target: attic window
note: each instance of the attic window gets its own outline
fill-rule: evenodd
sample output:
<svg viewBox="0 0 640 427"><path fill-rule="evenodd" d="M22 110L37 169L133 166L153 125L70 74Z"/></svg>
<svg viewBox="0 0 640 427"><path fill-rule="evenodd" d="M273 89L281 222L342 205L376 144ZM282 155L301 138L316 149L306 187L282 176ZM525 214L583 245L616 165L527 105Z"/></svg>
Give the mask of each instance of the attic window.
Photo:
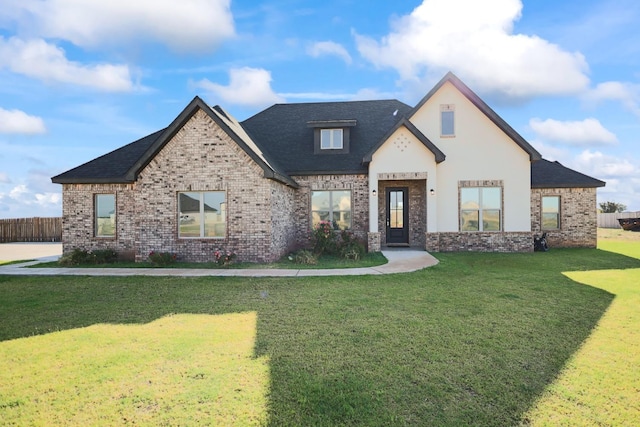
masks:
<svg viewBox="0 0 640 427"><path fill-rule="evenodd" d="M320 133L321 137L320 147L322 150L333 149L343 149L343 129L321 129Z"/></svg>
<svg viewBox="0 0 640 427"><path fill-rule="evenodd" d="M455 136L454 117L455 105L451 104L443 104L440 106L441 122L441 136L450 137Z"/></svg>
<svg viewBox="0 0 640 427"><path fill-rule="evenodd" d="M356 126L356 120L316 120L307 122L307 127L313 128L314 140L314 154L349 154L351 128Z"/></svg>

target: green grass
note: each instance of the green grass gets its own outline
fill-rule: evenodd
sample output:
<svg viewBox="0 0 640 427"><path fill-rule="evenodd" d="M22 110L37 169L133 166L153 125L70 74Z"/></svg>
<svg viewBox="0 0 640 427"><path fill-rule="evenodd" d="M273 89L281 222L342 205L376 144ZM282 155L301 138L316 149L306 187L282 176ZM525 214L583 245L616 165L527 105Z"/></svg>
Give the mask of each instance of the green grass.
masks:
<svg viewBox="0 0 640 427"><path fill-rule="evenodd" d="M554 420L559 403L545 404L547 395L557 395L575 365L581 376L591 376L594 381L615 374L616 384L606 383L600 394L631 396L638 390L622 379L619 369L638 369L635 360L626 358L626 337L613 351L620 364L598 363L592 371L578 363L584 350L603 328L618 336L638 330L638 319L626 317L629 306L619 305L626 292L637 293L637 285L621 282L625 290L583 285L585 277L605 280L614 270L632 272L640 268L640 260L601 249L553 249L546 253L516 254L488 254L466 253L438 254L439 265L416 273L383 276L280 278L73 277L0 277L0 366L0 419L9 424L29 424L43 413L68 425L129 423L148 424L214 424L259 425L451 425L503 426L524 423L572 424L576 408ZM612 399L610 412L602 411L596 399L583 409L585 424L616 424L617 405L632 405L626 398ZM238 351L230 338L216 339L241 319L247 327L231 334L246 344ZM631 410L619 425L640 424L640 412ZM618 312L627 325L617 331L619 319L602 325L612 312ZM231 392L224 384L238 383ZM228 399L213 405L219 395ZM591 386L587 379L577 389Z"/></svg>
<svg viewBox="0 0 640 427"><path fill-rule="evenodd" d="M317 264L298 264L291 261L286 257L276 262L267 264L247 263L232 263L231 265L221 266L214 262L199 263L193 262L178 262L164 266L162 268L199 269L217 269L221 268L242 269L324 269L370 267L385 264L388 260L379 252L375 253L367 253L360 259L356 261L335 256L323 256L319 258ZM158 268L158 266L148 262L128 262L121 261L111 264L90 264L74 266L77 268ZM28 268L63 268L57 261L39 263Z"/></svg>
<svg viewBox="0 0 640 427"><path fill-rule="evenodd" d="M33 260L18 260L6 261L0 260L0 265L7 265L24 263L32 261L35 261Z"/></svg>

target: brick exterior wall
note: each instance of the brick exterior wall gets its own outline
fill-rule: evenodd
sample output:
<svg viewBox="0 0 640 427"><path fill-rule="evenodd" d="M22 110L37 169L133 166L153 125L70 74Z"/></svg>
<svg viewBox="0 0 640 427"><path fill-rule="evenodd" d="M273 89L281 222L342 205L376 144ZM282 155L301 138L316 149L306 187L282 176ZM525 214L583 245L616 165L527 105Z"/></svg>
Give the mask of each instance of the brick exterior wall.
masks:
<svg viewBox="0 0 640 427"><path fill-rule="evenodd" d="M442 232L440 233L426 233L426 250L432 252L470 251L487 252L533 252L533 242L532 233L526 232Z"/></svg>
<svg viewBox="0 0 640 427"><path fill-rule="evenodd" d="M594 248L597 244L597 213L596 188L550 188L538 189L531 189L531 206L532 232L536 233L547 232L547 240L550 247L587 247ZM541 230L542 214L542 196L560 196L560 230Z"/></svg>
<svg viewBox="0 0 640 427"><path fill-rule="evenodd" d="M325 175L291 176L301 186L295 191L294 226L296 233L296 246L301 247L308 247L310 243L311 221L311 192L322 190L351 190L352 227L351 232L366 245L369 228L369 218L368 213L369 203L368 175L360 174L355 175Z"/></svg>
<svg viewBox="0 0 640 427"><path fill-rule="evenodd" d="M280 258L295 240L295 230L291 225L295 191L273 180L265 179L261 168L204 112L198 111L141 172L136 183L126 185L68 184L63 187L63 251L68 252L75 248L89 249L110 248L120 252L134 252L136 260L146 260L150 251L164 251L176 253L181 260L194 261L212 261L212 253L217 247L236 252L239 261L269 262ZM227 229L225 238L178 238L178 191L225 191L227 204ZM93 199L95 193L116 193L116 219L117 235L114 239L94 238L94 218Z"/></svg>

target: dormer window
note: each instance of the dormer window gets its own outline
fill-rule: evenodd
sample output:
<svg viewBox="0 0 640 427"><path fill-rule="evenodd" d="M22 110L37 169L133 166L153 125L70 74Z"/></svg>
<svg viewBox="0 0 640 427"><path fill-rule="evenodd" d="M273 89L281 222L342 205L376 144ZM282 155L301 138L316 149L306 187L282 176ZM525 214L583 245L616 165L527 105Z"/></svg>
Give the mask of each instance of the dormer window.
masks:
<svg viewBox="0 0 640 427"><path fill-rule="evenodd" d="M339 149L343 149L343 129L321 129L320 132L321 141L320 144L320 148L323 150Z"/></svg>
<svg viewBox="0 0 640 427"><path fill-rule="evenodd" d="M307 122L307 126L314 129L314 137L313 141L315 154L344 154L349 153L350 139L351 128L356 126L356 120L317 120Z"/></svg>

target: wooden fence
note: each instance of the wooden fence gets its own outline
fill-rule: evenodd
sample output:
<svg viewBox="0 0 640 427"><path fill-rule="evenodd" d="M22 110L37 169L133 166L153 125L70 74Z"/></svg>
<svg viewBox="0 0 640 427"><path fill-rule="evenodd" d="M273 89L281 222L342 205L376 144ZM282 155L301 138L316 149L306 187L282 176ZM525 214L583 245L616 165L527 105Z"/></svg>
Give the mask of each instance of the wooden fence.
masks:
<svg viewBox="0 0 640 427"><path fill-rule="evenodd" d="M61 241L62 231L62 218L47 218L36 217L32 218L8 219L0 219L0 243L11 242L57 242Z"/></svg>
<svg viewBox="0 0 640 427"><path fill-rule="evenodd" d="M640 211L636 212L610 213L598 213L598 228L621 228L618 222L618 218L640 218Z"/></svg>

